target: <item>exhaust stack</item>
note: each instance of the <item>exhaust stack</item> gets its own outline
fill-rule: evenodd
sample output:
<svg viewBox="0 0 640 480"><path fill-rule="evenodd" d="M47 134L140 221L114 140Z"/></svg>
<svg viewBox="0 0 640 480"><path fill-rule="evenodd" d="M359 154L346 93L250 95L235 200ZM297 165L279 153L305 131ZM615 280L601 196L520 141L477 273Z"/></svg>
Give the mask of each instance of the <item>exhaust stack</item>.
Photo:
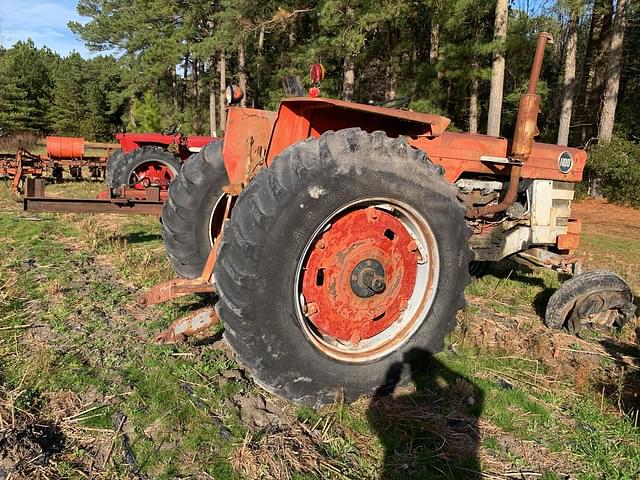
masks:
<svg viewBox="0 0 640 480"><path fill-rule="evenodd" d="M533 145L534 139L539 133L537 126L537 120L540 110L541 98L536 93L537 88L541 71L545 48L548 43L553 45L553 39L550 33L542 32L538 36L537 44L528 87L527 93L522 95L520 100L514 136L511 149L511 157L516 160L523 162L527 160Z"/></svg>
<svg viewBox="0 0 640 480"><path fill-rule="evenodd" d="M521 96L514 134L509 158L510 162L510 175L509 186L505 195L499 203L482 207L468 207L466 214L466 218L478 218L490 214L502 212L512 205L517 198L522 164L526 162L531 152L535 137L539 134L537 123L538 115L540 111L541 98L536 92L541 71L545 48L548 43L553 44L552 34L541 32L538 37L527 93Z"/></svg>

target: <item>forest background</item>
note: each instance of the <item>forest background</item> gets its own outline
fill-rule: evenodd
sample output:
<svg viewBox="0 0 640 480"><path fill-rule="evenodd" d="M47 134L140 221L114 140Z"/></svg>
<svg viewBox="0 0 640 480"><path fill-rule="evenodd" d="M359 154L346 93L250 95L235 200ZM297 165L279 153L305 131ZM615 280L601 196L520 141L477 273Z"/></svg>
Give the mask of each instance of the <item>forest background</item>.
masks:
<svg viewBox="0 0 640 480"><path fill-rule="evenodd" d="M541 141L584 147L601 143L592 153L591 167L607 178L603 190L612 199L640 205L640 194L627 183L640 184L640 61L640 9L634 0L401 0L390 2L362 0L78 0L77 10L85 22L70 22L68 26L95 55L87 59L74 52L64 57L27 39L0 51L0 132L33 132L111 141L117 131L159 131L175 124L183 133L222 135L225 123L224 88L235 83L246 92L242 105L274 110L283 96L282 80L285 75L297 75L310 87L307 73L312 63L323 63L327 76L321 87L324 96L365 103L400 104L417 111L439 113L452 119L452 129L510 137L513 132L519 97L526 90L537 32L548 31L556 41L548 48L539 89L543 102L539 123Z"/></svg>

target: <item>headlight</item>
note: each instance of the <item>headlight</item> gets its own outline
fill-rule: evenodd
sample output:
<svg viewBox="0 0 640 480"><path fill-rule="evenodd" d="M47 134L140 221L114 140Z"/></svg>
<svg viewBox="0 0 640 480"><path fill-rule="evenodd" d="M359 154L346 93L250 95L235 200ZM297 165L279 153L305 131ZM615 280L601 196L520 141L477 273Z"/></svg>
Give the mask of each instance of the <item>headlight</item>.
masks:
<svg viewBox="0 0 640 480"><path fill-rule="evenodd" d="M225 93L226 101L228 105L234 105L240 102L243 97L243 93L239 87L234 85L230 85L226 88Z"/></svg>

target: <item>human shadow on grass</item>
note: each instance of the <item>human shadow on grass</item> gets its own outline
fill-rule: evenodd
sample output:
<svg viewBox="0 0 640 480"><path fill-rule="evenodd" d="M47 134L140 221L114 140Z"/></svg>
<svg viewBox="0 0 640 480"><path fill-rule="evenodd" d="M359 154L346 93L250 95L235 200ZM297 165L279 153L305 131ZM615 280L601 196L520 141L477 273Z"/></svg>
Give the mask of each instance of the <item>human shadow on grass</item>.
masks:
<svg viewBox="0 0 640 480"><path fill-rule="evenodd" d="M370 426L376 433L384 449L384 462L380 480L403 479L481 479L481 468L479 458L480 432L478 419L483 410L484 393L473 381L453 371L425 350L414 348L404 355L403 361L392 365L388 371L386 381L377 390L368 407L367 416ZM415 391L396 391L399 384L408 374L415 385Z"/></svg>

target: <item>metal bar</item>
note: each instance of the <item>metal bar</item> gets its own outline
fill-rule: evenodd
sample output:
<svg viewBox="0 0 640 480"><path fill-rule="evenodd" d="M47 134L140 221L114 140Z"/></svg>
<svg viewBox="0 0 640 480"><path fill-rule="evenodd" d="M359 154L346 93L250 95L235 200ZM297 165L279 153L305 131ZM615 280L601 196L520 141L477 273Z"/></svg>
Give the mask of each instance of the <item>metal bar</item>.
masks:
<svg viewBox="0 0 640 480"><path fill-rule="evenodd" d="M171 300L179 298L192 293L212 293L216 291L215 287L212 282L213 271L217 260L217 252L224 233L224 225L230 214L232 203L234 198L231 194L227 193L227 198L222 226L220 232L216 238L208 256L204 267L200 277L193 279L188 279L178 278L155 285L137 299L138 303L143 306L162 303ZM226 186L225 191L231 191Z"/></svg>
<svg viewBox="0 0 640 480"><path fill-rule="evenodd" d="M219 319L213 307L204 307L172 323L168 329L162 333L156 336L154 340L156 344L172 344L184 341L187 337L192 336L200 332L217 324Z"/></svg>
<svg viewBox="0 0 640 480"><path fill-rule="evenodd" d="M114 150L121 147L119 143L113 143L95 142L85 141L84 144L85 149L95 149Z"/></svg>
<svg viewBox="0 0 640 480"><path fill-rule="evenodd" d="M42 197L24 197L23 202L24 211L37 212L68 213L106 213L129 214L147 214L159 216L162 214L163 202L133 199L119 199L119 202L114 202L109 199L80 199L64 198Z"/></svg>

